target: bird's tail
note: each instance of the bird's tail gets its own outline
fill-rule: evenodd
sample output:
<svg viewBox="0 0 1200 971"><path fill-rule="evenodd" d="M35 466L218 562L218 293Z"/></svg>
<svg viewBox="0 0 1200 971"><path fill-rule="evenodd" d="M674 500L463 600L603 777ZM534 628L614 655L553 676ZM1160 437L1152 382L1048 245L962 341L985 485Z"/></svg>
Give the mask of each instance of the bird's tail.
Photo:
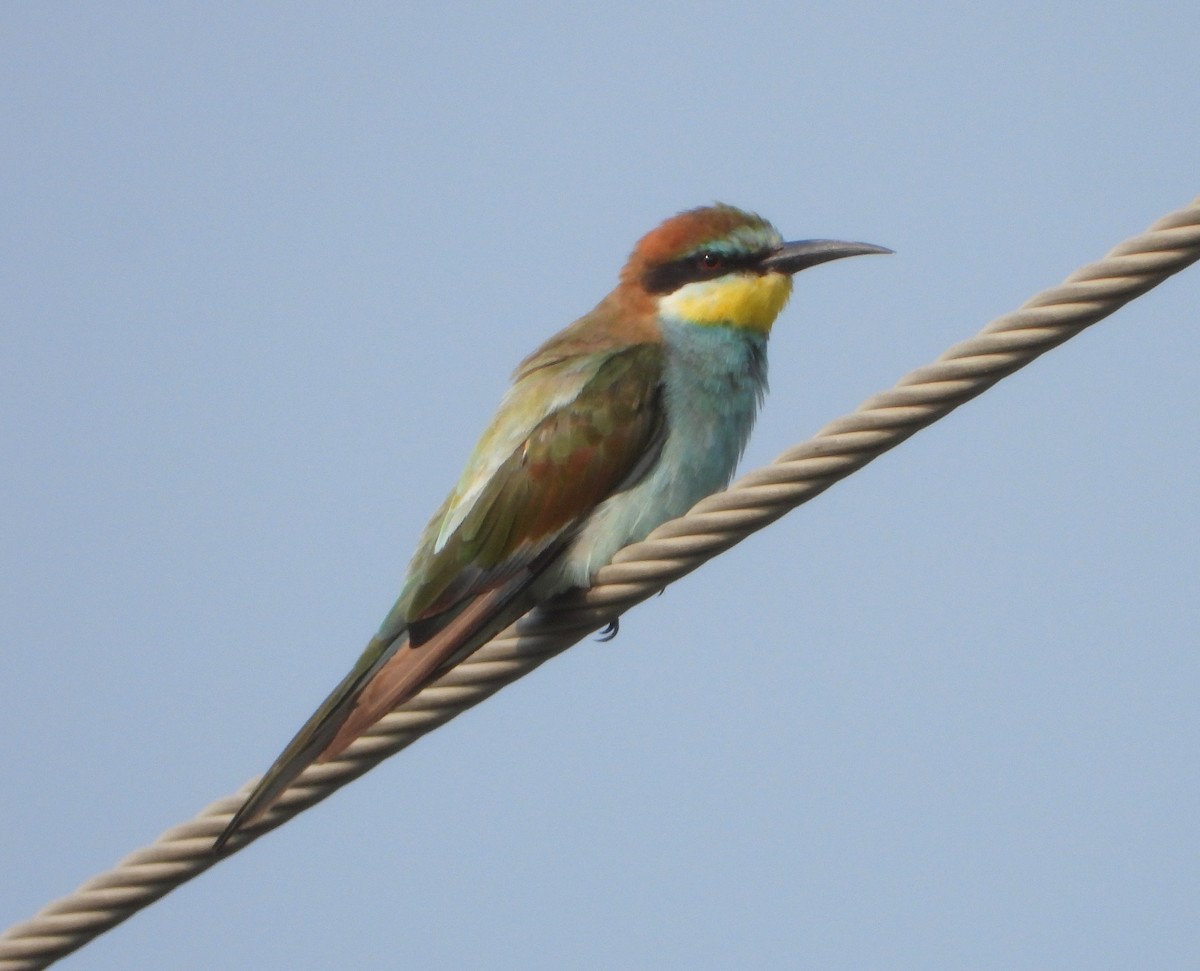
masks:
<svg viewBox="0 0 1200 971"><path fill-rule="evenodd" d="M311 762L332 760L387 713L409 699L450 668L462 661L532 607L532 601L527 593L532 577L526 571L471 601L428 636L421 639L405 626L387 640L374 636L352 670L318 708L275 761L213 844L217 853L237 831L263 814Z"/></svg>
<svg viewBox="0 0 1200 971"><path fill-rule="evenodd" d="M237 831L266 811L306 767L320 757L353 711L358 697L391 656L408 643L407 632L402 630L390 643L384 643L377 636L372 639L354 667L301 728L257 784L214 843L213 850L218 853Z"/></svg>

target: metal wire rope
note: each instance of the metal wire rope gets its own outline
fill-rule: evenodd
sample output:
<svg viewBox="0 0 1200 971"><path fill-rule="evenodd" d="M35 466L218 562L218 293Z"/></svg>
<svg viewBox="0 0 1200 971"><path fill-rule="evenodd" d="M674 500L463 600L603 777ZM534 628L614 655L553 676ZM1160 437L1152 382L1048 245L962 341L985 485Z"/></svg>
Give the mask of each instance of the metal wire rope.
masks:
<svg viewBox="0 0 1200 971"><path fill-rule="evenodd" d="M166 831L157 840L0 935L0 971L34 971L48 966L266 832L278 826L432 730L486 698L711 558L819 493L1010 374L1200 258L1200 197L1189 205L1156 221L1151 227L984 328L978 335L950 348L935 361L908 374L893 388L868 399L855 411L831 423L766 466L745 475L725 491L705 499L684 516L663 525L642 542L621 551L588 591L572 594L530 614L387 717L332 762L308 768L265 817L234 838L220 858L210 848L248 788L212 803L193 819Z"/></svg>

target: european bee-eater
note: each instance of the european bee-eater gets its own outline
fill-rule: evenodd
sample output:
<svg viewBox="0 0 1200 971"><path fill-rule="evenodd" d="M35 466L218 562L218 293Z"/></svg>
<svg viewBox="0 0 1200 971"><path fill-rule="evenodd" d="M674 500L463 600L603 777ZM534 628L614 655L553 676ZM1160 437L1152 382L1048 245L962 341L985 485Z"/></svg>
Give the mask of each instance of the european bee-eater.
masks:
<svg viewBox="0 0 1200 971"><path fill-rule="evenodd" d="M545 343L520 365L498 411L469 458L464 473L421 537L399 598L355 665L272 765L218 839L215 848L264 812L310 762L332 759L395 706L409 699L528 610L565 589L586 586L614 554L730 482L766 389L766 346L771 327L790 296L793 273L830 260L892 251L870 244L824 240L787 242L761 217L723 204L689 210L669 219L639 241L621 273L619 284L597 307Z"/></svg>

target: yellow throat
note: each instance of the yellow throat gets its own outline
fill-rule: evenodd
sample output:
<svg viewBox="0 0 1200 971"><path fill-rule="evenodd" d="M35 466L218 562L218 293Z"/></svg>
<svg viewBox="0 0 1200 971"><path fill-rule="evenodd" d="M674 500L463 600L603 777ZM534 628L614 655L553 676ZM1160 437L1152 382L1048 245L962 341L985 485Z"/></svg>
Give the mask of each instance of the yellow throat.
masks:
<svg viewBox="0 0 1200 971"><path fill-rule="evenodd" d="M792 276L779 273L751 274L738 272L707 281L690 283L659 299L659 315L698 325L727 325L754 331L764 335L768 334L776 318L787 302L792 291Z"/></svg>

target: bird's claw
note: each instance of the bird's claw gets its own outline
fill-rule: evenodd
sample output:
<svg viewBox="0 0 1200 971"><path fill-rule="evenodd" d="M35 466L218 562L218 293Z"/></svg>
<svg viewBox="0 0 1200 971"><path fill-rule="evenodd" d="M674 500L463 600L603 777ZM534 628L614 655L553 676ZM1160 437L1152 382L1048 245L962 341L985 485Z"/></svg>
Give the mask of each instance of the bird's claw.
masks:
<svg viewBox="0 0 1200 971"><path fill-rule="evenodd" d="M619 618L614 618L600 630L597 640L599 642L606 643L612 641L618 634L620 625Z"/></svg>

